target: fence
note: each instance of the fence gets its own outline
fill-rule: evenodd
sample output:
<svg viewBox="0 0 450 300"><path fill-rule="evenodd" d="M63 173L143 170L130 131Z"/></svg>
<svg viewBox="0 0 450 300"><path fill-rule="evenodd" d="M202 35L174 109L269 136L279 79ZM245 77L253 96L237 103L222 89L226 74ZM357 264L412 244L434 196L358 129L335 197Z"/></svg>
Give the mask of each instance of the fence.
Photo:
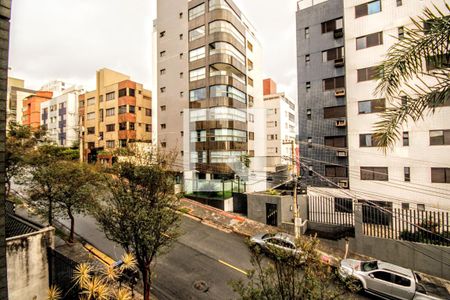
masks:
<svg viewBox="0 0 450 300"><path fill-rule="evenodd" d="M308 220L311 222L333 225L337 225L347 227L353 227L354 223L353 206L352 199L340 198L331 198L315 196L309 196L307 205L308 215Z"/></svg>
<svg viewBox="0 0 450 300"><path fill-rule="evenodd" d="M47 252L48 256L49 266L49 277L50 285L56 285L62 291L63 299L78 299L79 291L78 287L73 280L74 272L76 268L77 263L63 255L51 248L48 248Z"/></svg>
<svg viewBox="0 0 450 300"><path fill-rule="evenodd" d="M363 204L362 210L363 212L363 232L365 235L382 238L406 240L416 242L446 246L450 246L450 231L449 212L437 211L426 211L385 208L382 209L371 205Z"/></svg>

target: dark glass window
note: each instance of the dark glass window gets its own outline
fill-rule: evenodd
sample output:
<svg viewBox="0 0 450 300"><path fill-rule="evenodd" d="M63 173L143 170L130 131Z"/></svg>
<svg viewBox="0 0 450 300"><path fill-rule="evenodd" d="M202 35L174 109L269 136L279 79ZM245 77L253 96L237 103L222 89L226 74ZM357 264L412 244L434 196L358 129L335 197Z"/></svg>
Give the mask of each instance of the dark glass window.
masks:
<svg viewBox="0 0 450 300"><path fill-rule="evenodd" d="M328 177L339 177L343 178L347 177L347 168L338 166L327 165L326 167L325 165L325 176Z"/></svg>
<svg viewBox="0 0 450 300"><path fill-rule="evenodd" d="M324 138L325 144L327 146L332 147L343 148L347 147L346 138L346 136L328 136Z"/></svg>
<svg viewBox="0 0 450 300"><path fill-rule="evenodd" d="M339 118L346 117L346 107L345 105L343 106L325 107L324 110L324 117L325 119L334 118Z"/></svg>
<svg viewBox="0 0 450 300"><path fill-rule="evenodd" d="M87 134L95 134L95 127L88 127L87 130Z"/></svg>
<svg viewBox="0 0 450 300"><path fill-rule="evenodd" d="M388 168L386 167L360 167L360 176L361 180L365 180L384 181L388 181Z"/></svg>
<svg viewBox="0 0 450 300"><path fill-rule="evenodd" d="M430 145L450 145L450 130L433 130L429 132L430 138Z"/></svg>
<svg viewBox="0 0 450 300"><path fill-rule="evenodd" d="M372 80L376 79L377 76L379 71L377 66L372 66L374 67L371 67L360 69L357 70L357 81L360 82L365 81Z"/></svg>
<svg viewBox="0 0 450 300"><path fill-rule="evenodd" d="M109 132L115 131L115 124L110 124L106 125L106 131Z"/></svg>
<svg viewBox="0 0 450 300"><path fill-rule="evenodd" d="M381 1L379 0L375 0L377 1L374 1L355 6L355 18L357 18L368 15L374 14L380 12L381 12Z"/></svg>
<svg viewBox="0 0 450 300"><path fill-rule="evenodd" d="M342 29L343 27L343 17L336 19L325 22L324 21L321 25L322 30L322 34L333 31L337 29Z"/></svg>
<svg viewBox="0 0 450 300"><path fill-rule="evenodd" d="M434 183L450 183L450 168L431 168L431 182Z"/></svg>
<svg viewBox="0 0 450 300"><path fill-rule="evenodd" d="M358 101L358 108L359 114L363 114L374 113L383 112L386 110L385 99L378 99L374 100Z"/></svg>
<svg viewBox="0 0 450 300"><path fill-rule="evenodd" d="M119 92L119 98L122 97L126 96L126 88L122 88L124 89L120 89Z"/></svg>

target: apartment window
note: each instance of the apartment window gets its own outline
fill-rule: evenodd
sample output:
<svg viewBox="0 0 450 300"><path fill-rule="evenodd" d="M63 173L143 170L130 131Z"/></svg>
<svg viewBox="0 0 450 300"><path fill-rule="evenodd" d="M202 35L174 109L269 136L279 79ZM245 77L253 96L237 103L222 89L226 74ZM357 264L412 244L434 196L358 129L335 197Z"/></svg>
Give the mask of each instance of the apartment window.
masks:
<svg viewBox="0 0 450 300"><path fill-rule="evenodd" d="M166 142L161 142L161 146L162 148L166 148L167 145Z"/></svg>
<svg viewBox="0 0 450 300"><path fill-rule="evenodd" d="M206 99L206 88L201 88L199 89L191 90L189 94L190 94L190 101L197 101L201 100Z"/></svg>
<svg viewBox="0 0 450 300"><path fill-rule="evenodd" d="M326 119L333 118L337 118L346 117L346 107L344 104L343 106L325 107L324 110L324 118Z"/></svg>
<svg viewBox="0 0 450 300"><path fill-rule="evenodd" d="M267 127L271 128L276 127L277 127L277 121L267 121Z"/></svg>
<svg viewBox="0 0 450 300"><path fill-rule="evenodd" d="M160 34L160 38L164 37L166 33L166 31L161 31Z"/></svg>
<svg viewBox="0 0 450 300"><path fill-rule="evenodd" d="M179 94L181 99L182 98L184 97L184 93L182 90Z"/></svg>
<svg viewBox="0 0 450 300"><path fill-rule="evenodd" d="M81 100L79 102L79 107L84 107L85 103L85 101Z"/></svg>
<svg viewBox="0 0 450 300"><path fill-rule="evenodd" d="M350 198L335 198L334 201L334 206L335 212L352 213L353 211L353 200Z"/></svg>
<svg viewBox="0 0 450 300"><path fill-rule="evenodd" d="M324 21L321 25L322 30L322 34L333 31L337 29L342 29L343 27L343 17L336 19L325 22Z"/></svg>
<svg viewBox="0 0 450 300"><path fill-rule="evenodd" d="M166 87L161 87L160 90L161 93L165 93L166 89Z"/></svg>
<svg viewBox="0 0 450 300"><path fill-rule="evenodd" d="M388 181L388 168L386 167L360 167L360 176L361 180L386 181Z"/></svg>
<svg viewBox="0 0 450 300"><path fill-rule="evenodd" d="M402 209L405 210L409 210L410 206L409 203L402 203Z"/></svg>
<svg viewBox="0 0 450 300"><path fill-rule="evenodd" d="M322 52L323 60L323 62L325 62L342 58L344 57L344 47L337 47L339 48L335 48L327 50Z"/></svg>
<svg viewBox="0 0 450 300"><path fill-rule="evenodd" d="M205 11L205 3L203 3L195 7L190 9L189 12L189 20L192 20L202 15L204 15Z"/></svg>
<svg viewBox="0 0 450 300"><path fill-rule="evenodd" d="M131 97L135 97L135 89L129 88L128 89L128 95Z"/></svg>
<svg viewBox="0 0 450 300"><path fill-rule="evenodd" d="M355 6L355 18L357 18L368 15L374 14L380 12L381 12L381 1L379 0L375 0L377 1L374 1Z"/></svg>
<svg viewBox="0 0 450 300"><path fill-rule="evenodd" d="M304 30L305 39L309 39L310 37L310 31L309 27L306 27Z"/></svg>
<svg viewBox="0 0 450 300"><path fill-rule="evenodd" d="M396 0L397 7L402 6L402 0Z"/></svg>
<svg viewBox="0 0 450 300"><path fill-rule="evenodd" d="M308 65L309 65L310 61L310 55L308 54L306 55L305 56L305 64Z"/></svg>
<svg viewBox="0 0 450 300"><path fill-rule="evenodd" d="M431 168L431 182L434 183L450 183L450 168Z"/></svg>
<svg viewBox="0 0 450 300"><path fill-rule="evenodd" d="M121 105L123 106L119 106L118 109L118 113L119 115L127 113L127 106L125 105Z"/></svg>
<svg viewBox="0 0 450 300"><path fill-rule="evenodd" d="M249 84L252 88L254 86L254 82L252 78L248 77L248 86Z"/></svg>
<svg viewBox="0 0 450 300"><path fill-rule="evenodd" d="M248 132L248 139L250 140L254 140L254 132Z"/></svg>
<svg viewBox="0 0 450 300"><path fill-rule="evenodd" d="M166 129L166 124L162 124L160 125L161 129Z"/></svg>
<svg viewBox="0 0 450 300"><path fill-rule="evenodd" d="M404 27L402 26L403 27L398 27L398 39L403 39L404 37Z"/></svg>
<svg viewBox="0 0 450 300"><path fill-rule="evenodd" d="M405 131L407 132L403 132L402 137L403 142L403 146L409 146L409 132Z"/></svg>
<svg viewBox="0 0 450 300"><path fill-rule="evenodd" d="M205 57L205 48L204 46L199 48L191 50L189 53L189 61L192 62L201 59Z"/></svg>
<svg viewBox="0 0 450 300"><path fill-rule="evenodd" d="M95 105L95 98L90 98L88 99L87 100L87 106Z"/></svg>
<svg viewBox="0 0 450 300"><path fill-rule="evenodd" d="M122 88L124 89L120 89L118 93L118 97L121 98L119 97L123 97L127 95L127 91L126 88ZM165 73L165 70L164 71Z"/></svg>
<svg viewBox="0 0 450 300"><path fill-rule="evenodd" d="M342 178L348 177L347 174L347 168L338 166L326 165L325 168L325 176L328 177L344 177Z"/></svg>
<svg viewBox="0 0 450 300"><path fill-rule="evenodd" d="M357 81L360 82L372 80L376 79L378 74L378 67L376 66L372 66L374 67L371 67L360 69L357 70Z"/></svg>
<svg viewBox="0 0 450 300"><path fill-rule="evenodd" d="M121 122L123 123L119 123L119 130L122 131L127 129L127 123L125 122Z"/></svg>
<svg viewBox="0 0 450 300"><path fill-rule="evenodd" d="M373 135L374 134L361 134L359 135L360 143L360 147L376 147L377 145L377 143Z"/></svg>
<svg viewBox="0 0 450 300"><path fill-rule="evenodd" d="M450 145L450 130L432 130L429 132L430 140L430 145Z"/></svg>
<svg viewBox="0 0 450 300"><path fill-rule="evenodd" d="M95 134L95 127L88 127L87 130L87 134Z"/></svg>
<svg viewBox="0 0 450 300"><path fill-rule="evenodd" d="M166 69L161 69L160 71L160 75L162 75L166 74Z"/></svg>
<svg viewBox="0 0 450 300"><path fill-rule="evenodd" d="M450 68L450 53L448 53L444 55L435 56L431 56L426 58L426 67L427 71L431 71L436 69L449 68Z"/></svg>
<svg viewBox="0 0 450 300"><path fill-rule="evenodd" d="M226 85L213 85L215 86L210 86L210 98L219 97L228 97L243 103L246 103L246 94L243 92L239 90L234 87Z"/></svg>
<svg viewBox="0 0 450 300"><path fill-rule="evenodd" d="M247 59L247 63L248 69L249 71L253 70L254 67L253 62L249 59Z"/></svg>
<svg viewBox="0 0 450 300"><path fill-rule="evenodd" d="M345 79L344 75L339 77L324 79L323 82L323 90L325 91L330 90L334 90L338 88L342 88L345 87Z"/></svg>
<svg viewBox="0 0 450 300"><path fill-rule="evenodd" d="M223 20L216 20L218 21L214 21L209 24L209 34L213 34L217 32L224 32L229 34L235 38L244 48L245 46L245 39L243 35L239 32L233 24L227 21Z"/></svg>
<svg viewBox="0 0 450 300"><path fill-rule="evenodd" d="M166 53L166 51L161 51L160 53L160 57L165 57Z"/></svg>
<svg viewBox="0 0 450 300"><path fill-rule="evenodd" d="M86 118L88 120L94 120L95 118L95 112L90 112L92 113L87 113Z"/></svg>
<svg viewBox="0 0 450 300"><path fill-rule="evenodd" d="M267 135L267 140L270 140L268 141L273 140L277 140L278 138L277 139L277 134L269 134L271 135Z"/></svg>
<svg viewBox="0 0 450 300"><path fill-rule="evenodd" d="M356 40L356 50L364 49L367 48L372 47L383 44L383 33L381 32L377 32L365 36L359 37Z"/></svg>
<svg viewBox="0 0 450 300"><path fill-rule="evenodd" d="M111 109L106 109L106 114L107 118L109 116L114 116L115 114L115 108L109 108Z"/></svg>
<svg viewBox="0 0 450 300"><path fill-rule="evenodd" d="M100 109L99 112L99 121L102 122L103 122L104 118L104 113L103 109Z"/></svg>
<svg viewBox="0 0 450 300"><path fill-rule="evenodd" d="M111 132L115 131L115 124L109 124L107 125L106 126L106 130L107 132Z"/></svg>
<svg viewBox="0 0 450 300"><path fill-rule="evenodd" d="M307 109L306 113L307 117L307 120L311 120L312 118L312 110L311 109Z"/></svg>
<svg viewBox="0 0 450 300"><path fill-rule="evenodd" d="M152 110L147 108L145 110L145 116L152 116Z"/></svg>
<svg viewBox="0 0 450 300"><path fill-rule="evenodd" d="M107 140L106 143L106 147L109 148L115 148L115 141L113 140Z"/></svg>
<svg viewBox="0 0 450 300"><path fill-rule="evenodd" d="M129 130L133 130L134 132L135 128L135 123L131 123L130 121L129 126Z"/></svg>
<svg viewBox="0 0 450 300"><path fill-rule="evenodd" d="M115 92L109 92L111 93L107 93L106 96L106 101L114 100L115 98Z"/></svg>
<svg viewBox="0 0 450 300"><path fill-rule="evenodd" d="M410 167L404 167L404 181L406 182L410 182L411 178L410 173Z"/></svg>
<svg viewBox="0 0 450 300"><path fill-rule="evenodd" d="M166 111L166 105L163 105L160 107L161 111Z"/></svg>
<svg viewBox="0 0 450 300"><path fill-rule="evenodd" d="M201 68L190 71L189 77L191 82L204 79L205 77L206 72L206 68L204 67L202 68Z"/></svg>
<svg viewBox="0 0 450 300"><path fill-rule="evenodd" d="M307 93L310 89L311 87L311 82L306 82L305 85Z"/></svg>
<svg viewBox="0 0 450 300"><path fill-rule="evenodd" d="M324 142L325 146L332 147L340 148L344 148L348 146L347 145L346 136L328 136L324 137Z"/></svg>
<svg viewBox="0 0 450 300"><path fill-rule="evenodd" d="M251 42L247 41L247 47L252 53L253 51L253 44Z"/></svg>
<svg viewBox="0 0 450 300"><path fill-rule="evenodd" d="M145 131L147 132L151 132L151 124L145 124Z"/></svg>
<svg viewBox="0 0 450 300"><path fill-rule="evenodd" d="M99 102L103 102L103 95L100 95L99 98Z"/></svg>
<svg viewBox="0 0 450 300"><path fill-rule="evenodd" d="M128 109L129 113L134 114L135 112L135 106L131 105L129 105L129 111Z"/></svg>
<svg viewBox="0 0 450 300"><path fill-rule="evenodd" d="M205 27L204 25L189 31L189 41L191 42L200 38L204 37L205 35Z"/></svg>
<svg viewBox="0 0 450 300"><path fill-rule="evenodd" d="M376 99L374 100L359 101L358 104L358 110L359 114L366 114L373 113L384 112L386 108L385 103L385 99Z"/></svg>

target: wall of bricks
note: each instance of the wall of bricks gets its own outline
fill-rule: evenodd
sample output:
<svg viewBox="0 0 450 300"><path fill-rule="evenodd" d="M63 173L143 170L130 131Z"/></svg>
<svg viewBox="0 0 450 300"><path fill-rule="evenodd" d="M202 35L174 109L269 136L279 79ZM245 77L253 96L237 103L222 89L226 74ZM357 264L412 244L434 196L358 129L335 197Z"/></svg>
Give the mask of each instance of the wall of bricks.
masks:
<svg viewBox="0 0 450 300"><path fill-rule="evenodd" d="M6 128L6 109L7 87L8 65L9 39L11 3L11 0L0 0L0 299L8 299L7 286L6 254L5 245L5 162L5 150Z"/></svg>

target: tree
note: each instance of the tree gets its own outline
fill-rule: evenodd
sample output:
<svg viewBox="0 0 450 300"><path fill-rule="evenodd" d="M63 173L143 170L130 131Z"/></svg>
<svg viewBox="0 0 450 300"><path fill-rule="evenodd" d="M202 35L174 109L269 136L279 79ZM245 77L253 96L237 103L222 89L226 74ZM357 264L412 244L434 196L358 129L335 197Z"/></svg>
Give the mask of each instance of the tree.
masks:
<svg viewBox="0 0 450 300"><path fill-rule="evenodd" d="M96 198L100 193L103 182L101 175L94 170L92 166L74 161L55 160L51 160L46 164L42 161L37 165L30 169L30 176L28 180L27 192L30 206L34 208L36 212L44 217L48 217L49 224L53 224L53 218L56 216L70 219L70 229L69 242L73 242L74 238L75 214L83 214L87 212L89 208L93 206Z"/></svg>
<svg viewBox="0 0 450 300"><path fill-rule="evenodd" d="M415 28L404 28L404 35L389 50L386 58L380 67L380 80L376 90L377 94L384 96L394 106L383 113L380 121L375 124L375 136L379 147L392 147L401 134L401 125L411 119L415 122L423 118L428 113L434 113L437 109L450 101L450 53L449 49L450 39L450 19L448 15L450 11L450 6L446 3L443 11L434 6L434 9L426 8L423 15L412 20Z"/></svg>
<svg viewBox="0 0 450 300"><path fill-rule="evenodd" d="M231 282L234 291L238 293L242 299L266 300L287 299L291 300L300 299L326 299L337 299L345 294L345 289L336 280L336 276L329 266L323 263L320 256L316 250L318 242L317 238L297 239L297 246L303 252L295 254L275 248L271 248L272 260L267 261L258 247L251 246L251 261L254 269L248 272L248 281L245 282L241 280Z"/></svg>
<svg viewBox="0 0 450 300"><path fill-rule="evenodd" d="M174 182L173 177L168 167L168 161L159 157L154 156L150 160L127 160L118 163L113 167L109 181L109 194L100 203L94 214L99 224L109 239L119 244L128 252L132 253L136 258L138 267L142 275L145 300L150 299L150 289L152 282L153 263L154 259L171 245L178 236L179 217L176 211L178 207L178 200L174 193Z"/></svg>

